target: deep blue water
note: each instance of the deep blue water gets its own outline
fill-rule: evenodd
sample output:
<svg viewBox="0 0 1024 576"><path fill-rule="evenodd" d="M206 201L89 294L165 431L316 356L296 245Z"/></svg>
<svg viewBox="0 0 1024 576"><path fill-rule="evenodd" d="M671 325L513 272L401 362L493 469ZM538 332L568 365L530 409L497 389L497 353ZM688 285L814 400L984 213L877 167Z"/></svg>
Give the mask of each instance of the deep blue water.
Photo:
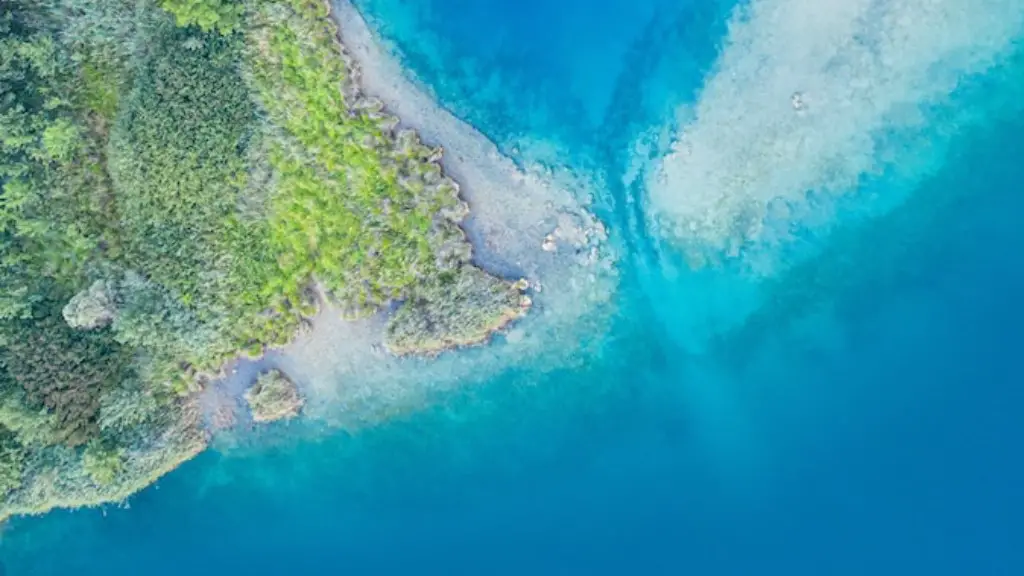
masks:
<svg viewBox="0 0 1024 576"><path fill-rule="evenodd" d="M666 249L643 232L643 195L614 182L598 207L630 254L624 261L620 316L603 359L584 370L554 371L528 387L520 384L529 367L372 430L234 454L205 453L131 500L131 508L65 512L12 521L0 545L0 557L11 575L400 574L1022 574L1024 400L1018 358L1024 335L1024 271L1020 267L1024 236L1017 214L1024 213L1024 115L1004 116L958 132L940 169L918 182L910 199L884 216L840 227L806 260L757 286L764 304L696 351L682 347L687 292L705 285L684 275L666 278L649 252ZM668 121L674 105L695 99L721 43L728 6L704 1L620 0L555 2L536 0L365 0L360 2L443 102L503 143L519 138L554 141L572 151L574 161L620 174L629 160L628 145L638 132Z"/></svg>

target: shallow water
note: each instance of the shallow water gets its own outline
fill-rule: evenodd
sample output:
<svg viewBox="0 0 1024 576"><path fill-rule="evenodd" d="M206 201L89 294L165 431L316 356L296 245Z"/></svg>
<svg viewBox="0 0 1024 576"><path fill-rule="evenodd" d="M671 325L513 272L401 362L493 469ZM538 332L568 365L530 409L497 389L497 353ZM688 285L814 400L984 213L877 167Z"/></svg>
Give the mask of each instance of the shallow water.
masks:
<svg viewBox="0 0 1024 576"><path fill-rule="evenodd" d="M961 50L926 69L938 75L902 103L926 112L910 131L881 121L884 146L857 153L881 166L836 202L834 195L815 204L816 226L792 225L786 241L748 247L741 255L771 256L769 268L728 257L695 271L686 266L677 237L665 233L666 191L656 200L648 187L672 134L696 125L686 111L701 107L705 77L718 71L731 5L707 1L611 0L602 3L487 0L363 0L358 3L419 78L448 107L471 121L508 151L601 171L608 186L591 192L616 241L626 248L614 328L601 338L602 356L584 366L524 364L462 390L433 395L425 407L352 434L286 426L241 447L205 453L131 500L129 509L114 507L14 520L3 536L0 553L8 574L460 574L567 573L822 574L1020 574L1024 561L1015 533L1024 510L1020 449L1024 403L1016 351L1024 333L1022 247L1024 114L1019 109L1024 67L1001 55L995 67L957 80L954 96L924 89L947 85L951 58L967 69L978 53ZM1012 2L989 1L987 15L1005 24L1023 12ZM908 24L902 28L918 50L930 47ZM861 2L818 2L838 9ZM672 194L691 194L685 181Z"/></svg>

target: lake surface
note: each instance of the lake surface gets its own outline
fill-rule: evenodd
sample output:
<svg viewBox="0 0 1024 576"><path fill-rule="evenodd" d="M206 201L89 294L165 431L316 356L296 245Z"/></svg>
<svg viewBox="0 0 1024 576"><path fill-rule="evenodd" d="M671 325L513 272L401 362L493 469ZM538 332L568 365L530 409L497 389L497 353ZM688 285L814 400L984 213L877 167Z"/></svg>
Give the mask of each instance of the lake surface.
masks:
<svg viewBox="0 0 1024 576"><path fill-rule="evenodd" d="M1024 7L1008 0L878 1L750 0L746 20L729 22L736 5L708 0L362 0L356 3L423 86L521 160L557 161L601 176L593 204L624 253L616 323L604 338L603 357L582 367L521 366L480 385L446 394L418 410L357 433L287 434L271 442L205 453L130 500L130 505L14 519L1 537L0 558L10 575L261 574L1023 574L1024 391L1018 357L1024 334L1024 231L1018 215L1024 213L1024 62L1017 48L1024 37ZM733 192L707 228L690 227L686 210L707 186ZM799 142L770 152L786 162L760 167L770 151L757 148L767 130L775 143ZM788 32L798 16L814 24L804 39ZM681 138L694 153L662 159ZM751 213L765 225L747 234ZM808 57L831 50L827 63ZM750 176L737 184L722 173Z"/></svg>

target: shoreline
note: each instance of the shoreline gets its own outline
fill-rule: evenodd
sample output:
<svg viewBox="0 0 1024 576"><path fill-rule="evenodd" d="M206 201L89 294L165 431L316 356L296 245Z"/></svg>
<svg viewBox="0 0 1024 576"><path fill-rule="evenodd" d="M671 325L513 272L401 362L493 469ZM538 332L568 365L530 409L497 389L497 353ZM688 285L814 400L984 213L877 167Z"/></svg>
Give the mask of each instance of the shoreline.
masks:
<svg viewBox="0 0 1024 576"><path fill-rule="evenodd" d="M395 135L412 130L420 143L442 151L437 159L443 178L454 181L459 199L469 205L469 214L458 224L472 248L471 264L498 278L525 280L530 289L523 293L530 312L517 311L516 318L505 319L479 339L415 353L394 354L385 344L386 325L393 311L382 310L366 317L348 318L328 302L323 305L308 329L283 348L268 349L259 359L241 358L227 365L227 377L211 383L208 394L229 401L248 386L255 372L279 369L297 384L306 401L302 417L326 421L331 426L349 428L382 421L382 416L421 406L426 394L470 384L530 358L544 357L548 365L576 364L600 347L587 336L606 330L613 295L617 290L616 259L603 224L587 210L587 190L600 183L572 173L558 173L544 165L520 166L479 130L453 115L413 78L350 0L325 0L341 53L351 76L341 86L365 105L372 105L392 121ZM248 419L243 410L237 421L244 424ZM231 435L231 428L218 430Z"/></svg>
<svg viewBox="0 0 1024 576"><path fill-rule="evenodd" d="M326 2L339 49L352 77L339 80L339 91L347 84L368 101L379 100L385 113L394 118L396 136L404 129L414 130L423 144L444 150L437 160L444 179L455 181L458 197L470 206L470 214L459 223L472 250L470 264L490 274L530 287L514 315L505 314L479 339L449 343L424 353L393 354L383 343L390 310L357 319L344 319L341 309L324 300L316 316L283 347L265 347L259 356L242 352L212 373L203 373L204 386L191 397L198 418L194 430L197 440L179 454L165 454L163 461L143 474L145 482L127 482L122 490L108 490L108 497L72 501L54 508L96 507L124 501L205 450L218 447L217 436L245 435L252 420L241 398L259 373L277 368L294 381L306 402L302 416L334 428L377 423L398 412L415 409L431 393L470 384L529 358L543 357L547 364L581 362L587 354L577 352L595 345L575 337L578 332L601 332L608 315L599 313L581 329L576 324L587 314L607 304L615 290L614 260L606 256L606 230L569 188L555 183L550 170L525 171L479 131L451 114L408 78L397 59L386 51L349 0ZM0 521L11 517L40 514L44 509L32 508L5 515Z"/></svg>
<svg viewBox="0 0 1024 576"><path fill-rule="evenodd" d="M413 129L423 144L444 149L438 160L444 175L457 182L459 197L468 203L470 212L461 225L473 247L473 261L486 271L506 278L535 276L547 267L541 260L511 259L508 248L517 253L528 252L543 245L545 237L556 228L548 221L562 210L579 213L585 208L569 188L585 186L579 182L560 182L550 170L535 166L519 167L513 159L501 153L497 145L474 127L455 116L409 76L398 59L350 0L327 0L331 8L329 16L338 28L339 43L353 76L353 82L364 96L380 101L386 113L392 115L397 123L396 130ZM594 228L601 225L594 217L586 213L584 226ZM497 191L504 191L501 199L505 206L495 205ZM532 206L531 200L543 198L542 206ZM507 249L499 252L499 244Z"/></svg>

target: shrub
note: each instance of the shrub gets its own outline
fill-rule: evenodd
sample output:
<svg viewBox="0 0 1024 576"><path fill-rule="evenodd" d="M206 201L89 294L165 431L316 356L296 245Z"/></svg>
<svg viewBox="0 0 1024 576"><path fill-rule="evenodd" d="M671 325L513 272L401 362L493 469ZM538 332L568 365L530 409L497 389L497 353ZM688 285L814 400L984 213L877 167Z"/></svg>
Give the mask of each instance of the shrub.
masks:
<svg viewBox="0 0 1024 576"><path fill-rule="evenodd" d="M244 139L254 118L245 86L236 72L235 51L230 40L162 25L154 32L147 60L137 69L133 88L125 98L110 135L110 168L119 205L120 223L129 267L180 295L190 306L212 306L207 297L217 290L209 288L230 256L218 244L225 221L234 213L245 172ZM196 41L196 49L185 49L186 42Z"/></svg>
<svg viewBox="0 0 1024 576"><path fill-rule="evenodd" d="M0 359L12 379L25 391L27 404L45 409L54 415L59 440L70 445L82 444L99 434L97 420L100 396L104 390L117 386L130 375L131 351L123 348L113 338L109 330L81 331L70 328L61 317L60 308L51 300L38 307L33 318L7 326L7 331L13 334L6 346L0 350Z"/></svg>
<svg viewBox="0 0 1024 576"><path fill-rule="evenodd" d="M7 375L5 371L0 371L0 427L9 431L15 435L19 443L25 446L52 444L59 441L59 434L56 427L56 417L44 408L34 408L30 407L23 389Z"/></svg>
<svg viewBox="0 0 1024 576"><path fill-rule="evenodd" d="M97 485L106 485L111 483L125 470L124 450L112 446L97 439L93 439L86 447L83 453L82 460L83 469Z"/></svg>
<svg viewBox="0 0 1024 576"><path fill-rule="evenodd" d="M148 425L159 418L161 410L167 411L167 403L160 401L151 386L147 386L137 379L123 382L121 386L108 390L101 396L98 422L102 433L117 437L128 437L140 430L145 430Z"/></svg>
<svg viewBox="0 0 1024 576"><path fill-rule="evenodd" d="M384 343L393 354L423 353L430 354L455 346L464 346L482 342L493 332L524 313L530 301L520 294L520 285L494 277L472 265L465 265L457 269L439 274L435 281L418 286L412 297L405 302L389 320Z"/></svg>
<svg viewBox="0 0 1024 576"><path fill-rule="evenodd" d="M0 426L0 499L22 485L23 470L25 457L22 447L17 441L15 435L9 430L4 427Z"/></svg>
<svg viewBox="0 0 1024 576"><path fill-rule="evenodd" d="M173 14L180 26L196 25L205 32L216 30L223 34L230 34L240 26L244 12L244 6L239 2L232 0L162 0L161 5L164 9Z"/></svg>
<svg viewBox="0 0 1024 576"><path fill-rule="evenodd" d="M277 370L272 370L258 378L255 384L245 393L245 398L249 405L252 413L253 419L258 422L264 422L292 418L298 414L304 402L295 384Z"/></svg>

